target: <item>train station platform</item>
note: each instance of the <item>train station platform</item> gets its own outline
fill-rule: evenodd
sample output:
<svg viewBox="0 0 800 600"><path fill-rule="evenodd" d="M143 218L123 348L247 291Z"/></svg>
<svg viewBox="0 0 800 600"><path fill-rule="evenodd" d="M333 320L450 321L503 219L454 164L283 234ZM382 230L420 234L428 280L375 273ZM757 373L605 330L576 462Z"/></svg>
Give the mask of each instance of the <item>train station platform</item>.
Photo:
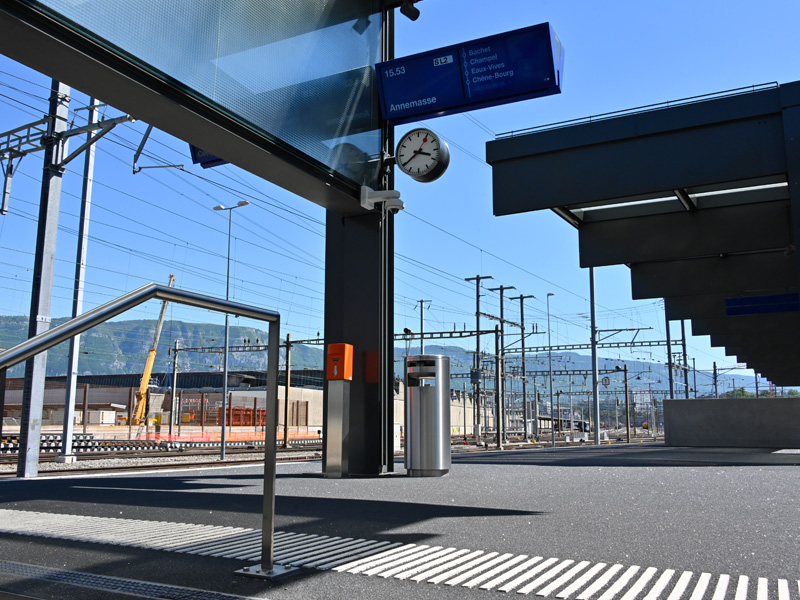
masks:
<svg viewBox="0 0 800 600"><path fill-rule="evenodd" d="M400 462L395 473L373 478L324 479L319 461L278 465L275 563L300 565L297 575L275 582L237 576L234 571L259 562L262 472L259 466L216 465L201 469L0 480L0 593L38 598L301 598L490 598L505 592L585 600L746 600L796 600L800 591L797 540L800 535L795 491L800 480L800 450L667 448L659 444L455 453L450 474L441 478L407 478Z"/></svg>

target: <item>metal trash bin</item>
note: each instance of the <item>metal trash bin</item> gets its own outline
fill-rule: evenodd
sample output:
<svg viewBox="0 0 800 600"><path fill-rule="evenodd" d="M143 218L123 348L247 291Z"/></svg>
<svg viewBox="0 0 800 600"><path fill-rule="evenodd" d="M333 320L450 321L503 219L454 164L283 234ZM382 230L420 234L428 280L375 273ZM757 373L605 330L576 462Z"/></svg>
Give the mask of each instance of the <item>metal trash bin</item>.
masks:
<svg viewBox="0 0 800 600"><path fill-rule="evenodd" d="M446 475L449 471L451 464L450 431L450 380L449 357L440 355L419 355L405 358L405 465L408 475L414 477L434 477Z"/></svg>

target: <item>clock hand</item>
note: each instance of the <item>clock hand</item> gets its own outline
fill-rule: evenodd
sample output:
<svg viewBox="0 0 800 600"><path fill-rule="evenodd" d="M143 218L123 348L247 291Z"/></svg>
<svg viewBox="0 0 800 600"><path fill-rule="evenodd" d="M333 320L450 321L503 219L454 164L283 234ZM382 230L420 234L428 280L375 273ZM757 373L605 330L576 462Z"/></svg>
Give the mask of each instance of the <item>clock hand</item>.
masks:
<svg viewBox="0 0 800 600"><path fill-rule="evenodd" d="M414 152L414 153L406 162L402 163L403 168L404 167L408 164L418 155L422 155L431 156L432 154L428 152L424 152L420 150Z"/></svg>
<svg viewBox="0 0 800 600"><path fill-rule="evenodd" d="M431 154L426 152L422 152L422 148L423 148L428 139L426 135L423 139L419 149L415 151L409 159L401 166L405 166L413 160L417 155L421 154L430 156Z"/></svg>
<svg viewBox="0 0 800 600"><path fill-rule="evenodd" d="M403 168L404 167L410 163L417 155L419 151L415 151L412 155L406 162L402 163Z"/></svg>

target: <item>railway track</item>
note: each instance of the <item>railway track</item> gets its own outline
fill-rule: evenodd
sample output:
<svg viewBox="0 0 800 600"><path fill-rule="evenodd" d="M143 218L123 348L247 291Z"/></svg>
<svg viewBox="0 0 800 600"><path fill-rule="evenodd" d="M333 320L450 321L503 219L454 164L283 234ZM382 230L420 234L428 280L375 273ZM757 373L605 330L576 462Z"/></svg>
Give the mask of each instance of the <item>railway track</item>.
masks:
<svg viewBox="0 0 800 600"><path fill-rule="evenodd" d="M206 468L223 464L227 466L242 466L263 463L263 449L228 449L226 453L227 459L223 462L216 460L220 449L186 452L117 452L109 453L104 456L99 453L94 453L81 456L78 463L74 463L67 468L55 469L43 469L39 471L39 477L47 477L93 473L153 471L181 468ZM321 458L320 449L308 447L300 448L278 449L277 462L284 462L316 460ZM104 459L135 461L128 464L120 464L106 465L98 464ZM0 465L15 463L17 457L6 455L0 461ZM55 455L43 456L40 460L40 464L47 465L54 462ZM14 478L17 474L13 471L1 471L0 479ZM80 467L82 463L92 463L85 467ZM168 460L171 458L180 458L180 460ZM141 459L148 462L134 462ZM236 458L237 454L243 458Z"/></svg>
<svg viewBox="0 0 800 600"><path fill-rule="evenodd" d="M96 447L83 450L78 449L73 452L82 462L112 458L131 458L185 456L214 456L220 452L220 442L188 443L171 443L143 442L148 445L131 447L136 441L127 443L114 440L109 442L100 440L97 444L116 444L116 446ZM227 442L226 454L263 453L263 442L258 441L250 442ZM315 452L322 451L322 442L317 439L304 439L291 442L289 449L284 449L279 445L278 452L304 451ZM462 445L474 445L474 438L470 437L469 441L462 436L454 436L451 441L453 451L457 453ZM17 462L18 452L7 450L0 454L0 465ZM54 462L59 453L54 450L47 450L40 453L40 462L45 463ZM481 444L488 448L493 447L494 441L490 435L481 439ZM510 437L508 441L516 444L527 445L523 440ZM532 444L533 448L549 446L549 442L545 441L538 444ZM604 443L621 442L621 438L612 439ZM558 440L559 445L565 445L563 440ZM566 445L572 445L568 441Z"/></svg>
<svg viewBox="0 0 800 600"><path fill-rule="evenodd" d="M198 447L171 445L154 446L131 450L125 449L94 450L75 453L79 461L63 468L48 468L58 456L57 451L40 454L40 464L45 466L39 472L40 477L101 473L147 471L190 468L205 468L222 465L230 466L259 464L263 462L263 442L241 443L237 446L228 446L224 463L218 460L220 447L218 442ZM321 459L322 443L318 440L302 440L300 444L285 448L277 447L277 462L285 462L316 460ZM464 436L453 436L452 443L452 453L470 452L494 449L490 439L483 440L486 446L465 445ZM0 467L16 464L18 454L14 453L0 454ZM17 477L13 469L2 469L0 473L0 480ZM517 443L512 448L549 447L549 444L535 444ZM100 464L102 460L133 461L129 464ZM559 441L559 446L572 444ZM619 443L619 439L604 443Z"/></svg>
<svg viewBox="0 0 800 600"><path fill-rule="evenodd" d="M74 452L80 461L94 461L112 458L123 459L148 458L166 458L178 456L185 457L208 457L218 455L220 451L219 444L201 448L162 448L127 450L116 450L85 452ZM263 444L226 448L226 453L231 455L256 453L263 454ZM306 452L310 454L321 451L322 444L308 444L301 447L278 448L278 453L301 452ZM40 454L40 463L53 463L59 453L51 452ZM16 463L18 454L14 453L0 455L0 464Z"/></svg>

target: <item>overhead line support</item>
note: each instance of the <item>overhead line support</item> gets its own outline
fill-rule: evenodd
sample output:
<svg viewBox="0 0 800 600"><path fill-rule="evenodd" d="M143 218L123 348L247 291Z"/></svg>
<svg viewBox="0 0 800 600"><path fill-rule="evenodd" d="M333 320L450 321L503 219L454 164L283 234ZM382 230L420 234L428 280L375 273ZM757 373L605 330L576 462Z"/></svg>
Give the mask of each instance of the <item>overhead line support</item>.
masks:
<svg viewBox="0 0 800 600"><path fill-rule="evenodd" d="M505 359L504 350L505 346L504 339L505 332L504 305L504 291L516 289L514 286L504 286L502 285L496 288L489 288L489 291L495 291L499 292L500 298L500 309L499 338L496 342L498 367L497 366L498 376L496 386L498 394L498 413L500 422L496 427L498 438L497 448L501 448L500 436L502 431L502 441L506 441L506 431L505 426L506 408L505 395L506 397L505 382Z"/></svg>
<svg viewBox="0 0 800 600"><path fill-rule="evenodd" d="M523 435L526 442L529 439L528 434L527 393L526 362L525 349L524 312L524 299L535 299L534 295L521 295L512 299L520 300L520 322L519 326L521 334L520 342L521 340L522 363L521 367L522 375L523 427ZM531 432L535 438L538 437L538 403L535 403L533 425L535 431Z"/></svg>
<svg viewBox="0 0 800 600"><path fill-rule="evenodd" d="M476 410L475 429L475 439L480 446L481 434L481 413L480 402L481 398L480 361L481 328L480 319L481 315L480 306L480 300L481 296L480 289L480 284L483 279L493 279L493 276L485 276L477 275L474 277L466 278L465 281L475 281L476 287L476 324L475 331L477 332L476 339L476 349L474 357L473 369L471 375L471 380L473 384L474 405Z"/></svg>

